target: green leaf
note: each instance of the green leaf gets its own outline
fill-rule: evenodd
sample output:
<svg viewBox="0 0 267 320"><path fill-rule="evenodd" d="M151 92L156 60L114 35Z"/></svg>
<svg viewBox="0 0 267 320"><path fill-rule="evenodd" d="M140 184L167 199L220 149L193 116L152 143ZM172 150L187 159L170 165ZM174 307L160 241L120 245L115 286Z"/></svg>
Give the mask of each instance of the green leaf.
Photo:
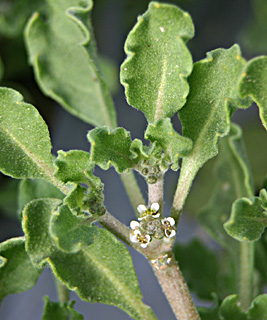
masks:
<svg viewBox="0 0 267 320"><path fill-rule="evenodd" d="M73 150L66 152L59 150L57 159L55 160L55 164L57 168L56 172L54 174L56 178L65 183L69 182L73 182L88 183L88 176L92 178L92 171L95 165L90 159L90 153L80 150ZM95 177L96 180L100 178Z"/></svg>
<svg viewBox="0 0 267 320"><path fill-rule="evenodd" d="M86 225L81 226L81 231L75 233L72 228L71 232L74 241L64 242L64 249L69 249L77 252L66 253L57 246L62 244L64 239L66 240L67 235L65 227L69 224L74 225L74 230L83 219L77 217L71 216L69 211L64 209L61 213L70 217L59 217L57 209L61 201L54 199L41 199L33 201L24 208L24 222L23 227L25 234L27 251L36 265L41 266L45 264L49 264L57 278L71 290L74 290L84 301L91 302L100 302L114 305L122 309L135 319L156 319L150 308L142 303L142 297L129 253L123 244L116 239L113 235L106 230L93 227ZM89 245L85 235L90 238L90 234L93 229L95 239L93 244ZM56 236L52 236L51 232L56 232ZM81 241L81 245L77 246L75 245ZM59 237L58 241L55 237Z"/></svg>
<svg viewBox="0 0 267 320"><path fill-rule="evenodd" d="M6 295L11 294L20 293L28 290L32 288L35 284L38 279L40 274L42 270L36 268L32 263L29 257L25 251L24 237L19 237L10 239L0 244L0 288L1 286L0 295L0 303Z"/></svg>
<svg viewBox="0 0 267 320"><path fill-rule="evenodd" d="M67 320L65 319L72 320L82 320L85 318L84 317L71 307L74 305L75 301L70 301L62 303L57 302L53 302L49 300L49 297L45 296L47 297L44 297L45 302L44 313L42 317L42 320Z"/></svg>
<svg viewBox="0 0 267 320"><path fill-rule="evenodd" d="M180 135L174 130L170 119L168 118L158 120L156 123L148 125L145 135L145 138L153 142L157 142L162 148L166 155L168 155L171 161L173 170L178 170L179 166L178 159L187 155L188 155L192 148L192 141L189 139Z"/></svg>
<svg viewBox="0 0 267 320"><path fill-rule="evenodd" d="M218 279L217 279L219 271L218 258L214 252L207 249L199 240L195 239L189 243L185 245L180 245L176 244L174 248L175 256L177 260L188 285L190 289L194 291L201 298L206 299L210 299L213 293L218 291Z"/></svg>
<svg viewBox="0 0 267 320"><path fill-rule="evenodd" d="M200 210L198 217L204 228L210 233L213 238L235 255L238 249L238 243L228 236L223 227L223 223L227 220L230 214L232 203L238 198L244 196L249 196L253 195L253 191L250 173L246 157L244 145L242 138L242 132L239 126L232 124L229 135L220 140L219 149L220 151L216 159L212 173L215 183L211 191L210 199L205 207Z"/></svg>
<svg viewBox="0 0 267 320"><path fill-rule="evenodd" d="M266 189L262 189L261 191L260 189L260 194L259 196L261 203L262 208L266 210L267 210L267 191Z"/></svg>
<svg viewBox="0 0 267 320"><path fill-rule="evenodd" d="M82 218L74 216L70 210L66 205L58 207L58 210L54 211L51 220L50 228L50 232L56 244L59 249L66 252L70 252L74 253L79 251L82 246L88 246L94 243L98 234L98 228L85 224L85 219L83 216Z"/></svg>
<svg viewBox="0 0 267 320"><path fill-rule="evenodd" d="M201 318L201 320L221 320L219 317L219 300L217 296L215 295L213 295L214 299L214 304L209 308L203 307L199 307L197 308L200 316Z"/></svg>
<svg viewBox="0 0 267 320"><path fill-rule="evenodd" d="M24 26L26 21L33 12L42 4L42 0L34 0L36 1L28 0L19 0L13 1L5 0L1 0L0 7L0 33L6 37L11 37L9 38L17 37L23 33Z"/></svg>
<svg viewBox="0 0 267 320"><path fill-rule="evenodd" d="M96 126L108 125L111 127L116 127L116 117L113 103L106 84L103 79L98 66L96 55L96 51L90 19L91 12L93 4L91 0L86 0L82 2L78 0L62 0L58 1L46 0L47 4L44 11L34 14L29 21L25 31L25 38L29 55L30 62L34 69L36 79L44 93L62 105L68 111L84 121Z"/></svg>
<svg viewBox="0 0 267 320"><path fill-rule="evenodd" d="M4 183L2 183L0 190L0 208L1 212L6 214L10 216L11 217L18 218L17 212L18 206L18 194L19 180L9 179Z"/></svg>
<svg viewBox="0 0 267 320"><path fill-rule="evenodd" d="M63 199L65 196L60 190L45 180L36 179L34 180L25 180L21 181L19 188L19 195L18 199L19 207L19 211L23 211L22 210L26 204L35 199L44 198L52 198Z"/></svg>
<svg viewBox="0 0 267 320"><path fill-rule="evenodd" d="M259 108L259 112L261 120L266 130L267 130L267 95L266 91L267 77L267 56L262 56L253 59L247 63L246 67L242 76L242 80L240 82L239 86L241 96L244 97L249 96L255 101Z"/></svg>
<svg viewBox="0 0 267 320"><path fill-rule="evenodd" d="M181 184L185 179L192 181L197 172L207 160L215 156L218 152L218 138L227 135L230 129L230 116L235 108L248 106L249 101L241 101L237 92L236 84L241 75L245 62L241 55L239 47L235 45L229 49L218 49L208 53L206 58L194 64L193 72L189 78L190 93L185 105L179 113L183 128L183 135L189 138L193 141L193 149L189 155L183 159L180 177ZM190 177L187 176L190 172Z"/></svg>
<svg viewBox="0 0 267 320"><path fill-rule="evenodd" d="M253 301L248 311L248 320L267 320L267 294L263 294L258 296L253 300Z"/></svg>
<svg viewBox="0 0 267 320"><path fill-rule="evenodd" d="M184 105L186 97L189 91L188 85L185 79L192 71L192 58L185 44L194 34L194 28L190 15L175 6L155 2L151 2L146 13L139 17L138 22L128 36L125 45L125 50L127 58L121 67L121 82L124 86L128 103L144 113L149 123L154 122L161 118L170 117Z"/></svg>
<svg viewBox="0 0 267 320"><path fill-rule="evenodd" d="M53 173L53 165L51 155L51 146L49 134L46 124L36 109L31 105L24 102L22 96L15 90L4 88L0 88L0 170L5 174L17 178L42 178L50 180Z"/></svg>
<svg viewBox="0 0 267 320"><path fill-rule="evenodd" d="M91 144L91 160L93 161L103 169L106 170L112 165L114 166L116 170L120 173L126 171L126 170L135 166L135 161L131 159L132 155L130 149L132 142L130 135L130 133L123 128L117 128L112 131L107 127L103 127L99 128L96 128L90 131L87 136L88 139Z"/></svg>
<svg viewBox="0 0 267 320"><path fill-rule="evenodd" d="M242 309L239 302L238 301L238 296L236 295L232 295L225 298L220 307L220 320L247 320L247 316L245 312Z"/></svg>
<svg viewBox="0 0 267 320"><path fill-rule="evenodd" d="M242 241L246 240L249 241L254 241L259 239L264 230L267 225L267 212L263 212L260 199L257 196L251 199L245 198L238 199L233 203L231 215L228 221L224 223L224 227L229 235L237 240Z"/></svg>

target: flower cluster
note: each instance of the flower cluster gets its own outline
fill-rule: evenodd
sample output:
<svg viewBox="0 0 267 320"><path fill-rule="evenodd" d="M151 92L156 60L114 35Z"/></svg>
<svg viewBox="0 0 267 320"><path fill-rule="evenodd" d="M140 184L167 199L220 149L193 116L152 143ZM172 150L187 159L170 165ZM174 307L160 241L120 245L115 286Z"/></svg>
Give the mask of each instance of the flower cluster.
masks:
<svg viewBox="0 0 267 320"><path fill-rule="evenodd" d="M175 222L173 218L169 217L160 220L160 213L159 211L160 207L158 203L153 203L150 208L148 208L141 204L137 207L137 209L140 215L138 218L138 221L131 221L130 226L132 230L130 234L130 241L134 243L140 243L142 248L146 248L152 239L152 237L157 239L161 239L165 237L170 238L175 237L176 233L174 226L175 226Z"/></svg>

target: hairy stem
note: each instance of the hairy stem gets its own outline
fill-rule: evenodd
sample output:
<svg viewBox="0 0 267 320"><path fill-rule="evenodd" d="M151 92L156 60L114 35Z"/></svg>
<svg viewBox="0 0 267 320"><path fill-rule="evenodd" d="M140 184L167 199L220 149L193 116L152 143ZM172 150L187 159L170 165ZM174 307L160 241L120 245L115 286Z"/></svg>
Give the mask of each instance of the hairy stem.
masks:
<svg viewBox="0 0 267 320"><path fill-rule="evenodd" d="M154 184L148 184L148 205L151 206L151 204L156 202L159 203L161 209L162 211L163 201L163 176L160 176Z"/></svg>
<svg viewBox="0 0 267 320"><path fill-rule="evenodd" d="M242 241L240 244L240 255L239 278L239 286L238 290L241 306L246 312L250 306L253 297L254 277L254 242Z"/></svg>
<svg viewBox="0 0 267 320"><path fill-rule="evenodd" d="M61 283L56 277L55 279L57 290L58 298L59 302L65 302L69 301L70 296L70 292L69 291L66 287L66 286Z"/></svg>
<svg viewBox="0 0 267 320"><path fill-rule="evenodd" d="M144 204L145 202L139 187L138 185L133 171L130 171L130 173L123 173L120 175L125 188L128 195L130 201L134 209L136 209L139 204Z"/></svg>
<svg viewBox="0 0 267 320"><path fill-rule="evenodd" d="M177 319L182 320L200 320L200 318L192 299L186 283L183 277L178 265L175 260L172 253L171 264L166 270L162 270L154 268L154 272L160 284Z"/></svg>

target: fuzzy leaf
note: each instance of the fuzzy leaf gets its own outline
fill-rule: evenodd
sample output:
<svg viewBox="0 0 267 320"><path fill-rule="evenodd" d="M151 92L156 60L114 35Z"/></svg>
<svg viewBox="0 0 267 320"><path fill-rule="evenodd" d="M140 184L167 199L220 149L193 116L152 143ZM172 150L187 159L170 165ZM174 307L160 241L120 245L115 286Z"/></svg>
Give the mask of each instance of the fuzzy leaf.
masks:
<svg viewBox="0 0 267 320"><path fill-rule="evenodd" d="M263 212L260 199L257 197L252 198L254 199L242 198L237 200L233 203L231 215L228 221L224 223L224 227L228 234L237 240L241 241L245 240L252 241L258 240L261 236L264 230L267 225L267 212Z"/></svg>
<svg viewBox="0 0 267 320"><path fill-rule="evenodd" d="M97 126L108 125L111 127L116 127L116 118L113 103L106 84L103 79L99 69L96 55L96 51L90 19L91 10L93 5L91 0L86 0L82 2L78 0L62 0L56 1L50 0L46 0L47 4L44 11L34 14L29 21L25 31L25 38L29 55L30 62L34 69L36 79L44 93L62 105L68 111L84 121Z"/></svg>
<svg viewBox="0 0 267 320"><path fill-rule="evenodd" d="M49 176L53 175L53 165L51 155L51 146L49 134L46 124L36 109L31 105L24 102L22 96L15 90L4 88L0 88L0 170L5 174L17 178L42 178L50 180Z"/></svg>
<svg viewBox="0 0 267 320"><path fill-rule="evenodd" d="M250 173L246 157L245 150L242 138L242 132L239 126L232 124L229 135L220 140L219 149L220 151L215 164L213 172L213 175L215 179L215 184L211 193L210 199L206 206L200 210L198 217L203 226L211 235L211 236L223 246L227 247L235 256L238 249L238 243L228 236L223 227L223 223L227 220L230 214L232 203L238 198L244 196L249 196L253 195L253 190Z"/></svg>
<svg viewBox="0 0 267 320"><path fill-rule="evenodd" d="M192 141L189 139L180 135L174 130L170 119L167 118L159 120L155 123L148 126L144 137L152 142L157 142L162 148L166 155L168 155L171 160L173 170L177 170L179 168L178 159L185 156L189 154L192 148Z"/></svg>
<svg viewBox="0 0 267 320"><path fill-rule="evenodd" d="M236 107L247 107L250 101L241 101L237 92L236 84L242 72L245 62L241 56L239 46L235 45L229 49L218 49L207 53L207 58L194 64L193 72L189 78L190 93L185 105L179 113L183 128L183 135L190 138L193 142L193 148L189 156L183 158L182 166L180 176L181 181L190 174L192 181L198 171L206 161L215 156L218 152L218 138L228 134L230 127L230 115Z"/></svg>
<svg viewBox="0 0 267 320"><path fill-rule="evenodd" d="M88 132L88 139L91 144L91 160L101 167L102 169L107 170L112 164L119 173L126 171L129 168L135 167L135 161L131 159L132 155L130 149L132 142L130 135L130 133L123 128L118 128L112 131L107 127L103 127L99 128L96 128Z"/></svg>
<svg viewBox="0 0 267 320"><path fill-rule="evenodd" d="M125 45L125 50L127 58L121 67L121 82L124 86L128 103L144 113L149 123L153 122L161 118L170 117L184 105L186 97L189 91L188 85L185 79L192 72L192 58L185 44L194 34L194 28L190 15L175 6L155 2L151 2L146 13L139 17L138 22L128 36Z"/></svg>
<svg viewBox="0 0 267 320"><path fill-rule="evenodd" d="M248 320L267 320L267 294L264 294L257 296L252 302L251 306L248 311Z"/></svg>
<svg viewBox="0 0 267 320"><path fill-rule="evenodd" d="M25 251L25 245L23 237L19 237L10 239L0 244L0 288L1 286L0 295L0 303L6 295L11 294L20 293L28 290L32 288L35 284L38 279L40 274L42 270L36 268L32 263L29 257Z"/></svg>
<svg viewBox="0 0 267 320"><path fill-rule="evenodd" d="M247 316L245 312L242 309L239 302L238 301L238 296L236 295L232 295L225 298L220 307L220 320L234 320L232 319L239 320L247 320Z"/></svg>
<svg viewBox="0 0 267 320"><path fill-rule="evenodd" d="M62 303L57 302L53 302L49 300L49 297L45 296L47 297L44 297L45 302L44 313L42 317L42 320L67 320L65 319L72 320L82 320L85 318L84 317L71 307L74 305L75 301L70 301Z"/></svg>
<svg viewBox="0 0 267 320"><path fill-rule="evenodd" d="M36 179L34 180L25 180L21 181L19 188L19 195L18 199L19 207L19 211L23 210L24 206L32 200L42 198L52 198L63 199L65 196L60 190L45 180Z"/></svg>
<svg viewBox="0 0 267 320"><path fill-rule="evenodd" d="M57 167L55 174L54 174L56 178L65 183L69 182L73 182L88 183L88 175L92 176L92 171L95 165L90 159L90 153L80 150L73 150L66 152L59 150L57 159L55 160L55 164ZM97 177L94 178L99 180Z"/></svg>
<svg viewBox="0 0 267 320"><path fill-rule="evenodd" d="M266 91L267 77L267 56L258 57L253 59L247 63L246 67L242 76L242 80L240 82L240 94L244 97L249 96L255 101L259 108L259 112L261 120L266 130L267 130L267 95Z"/></svg>
<svg viewBox="0 0 267 320"><path fill-rule="evenodd" d="M142 297L132 263L130 255L124 245L120 242L110 233L106 230L97 228L84 224L81 228L81 233L72 231L78 226L82 219L70 215L69 210L63 210L62 213L70 216L61 218L58 214L57 208L61 201L54 199L41 199L33 201L25 207L23 228L25 233L27 251L36 265L41 266L45 264L49 264L57 278L71 290L75 291L84 301L91 302L98 302L115 305L122 309L135 319L156 319L153 314L150 308L142 303ZM73 236L73 241L65 242L67 234L65 228L69 223L75 227L70 231ZM89 245L85 235L90 238L92 229L94 234L94 243ZM59 249L58 245L67 249L77 251L67 253ZM56 232L58 239L50 232ZM62 222L62 228L59 226ZM82 243L77 246L80 241Z"/></svg>

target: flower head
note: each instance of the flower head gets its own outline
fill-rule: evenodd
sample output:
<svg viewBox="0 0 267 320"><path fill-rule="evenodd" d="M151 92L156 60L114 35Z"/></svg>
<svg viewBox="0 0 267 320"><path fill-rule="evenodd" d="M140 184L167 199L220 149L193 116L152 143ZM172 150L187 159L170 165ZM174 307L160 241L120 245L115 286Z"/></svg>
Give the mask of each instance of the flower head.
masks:
<svg viewBox="0 0 267 320"><path fill-rule="evenodd" d="M153 203L150 208L148 208L145 206L141 204L137 207L138 212L140 213L140 217L137 219L140 221L145 218L149 216L151 216L155 218L159 218L160 216L159 209L160 207L158 203Z"/></svg>
<svg viewBox="0 0 267 320"><path fill-rule="evenodd" d="M171 217L168 217L161 220L162 224L162 227L164 231L165 236L168 238L174 237L176 234L175 227L174 229L175 224L175 220Z"/></svg>
<svg viewBox="0 0 267 320"><path fill-rule="evenodd" d="M130 234L130 241L134 243L140 243L142 248L146 248L151 240L151 238L150 236L145 234L145 235L142 234L139 228L140 225L139 222L133 220L130 224L130 227L132 230Z"/></svg>

